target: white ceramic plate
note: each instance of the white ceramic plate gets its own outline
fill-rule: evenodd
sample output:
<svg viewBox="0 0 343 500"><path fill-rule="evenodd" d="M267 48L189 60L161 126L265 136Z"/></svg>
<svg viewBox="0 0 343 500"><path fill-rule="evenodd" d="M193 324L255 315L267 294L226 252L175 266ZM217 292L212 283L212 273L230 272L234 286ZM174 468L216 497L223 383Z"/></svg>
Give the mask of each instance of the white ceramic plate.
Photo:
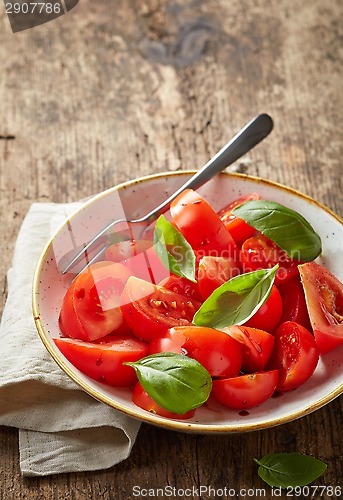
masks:
<svg viewBox="0 0 343 500"><path fill-rule="evenodd" d="M57 266L66 252L73 252L73 247L87 241L111 220L124 215L129 218L142 216L161 202L189 178L193 172L178 172L150 176L123 184L101 193L88 201L70 217L53 236L41 255L35 274L33 288L33 313L39 334L45 346L54 359L67 374L88 393L100 401L143 421L175 430L206 433L241 432L265 428L285 423L310 413L328 403L343 392L343 346L327 354L321 358L313 376L300 388L276 398L272 398L261 406L250 409L247 415L240 415L238 411L230 410L218 405L210 408L203 407L197 410L194 417L189 420L169 420L142 410L132 403L130 390L112 388L96 382L79 371L59 352L52 339L59 336L58 316L63 297L70 281L70 275L62 276ZM341 258L341 244L343 240L343 222L338 216L316 201L292 189L264 180L240 174L221 174L201 188L199 192L218 210L231 201L245 194L258 191L263 198L276 201L301 213L321 236L323 245L322 255L318 260L343 281L343 262Z"/></svg>

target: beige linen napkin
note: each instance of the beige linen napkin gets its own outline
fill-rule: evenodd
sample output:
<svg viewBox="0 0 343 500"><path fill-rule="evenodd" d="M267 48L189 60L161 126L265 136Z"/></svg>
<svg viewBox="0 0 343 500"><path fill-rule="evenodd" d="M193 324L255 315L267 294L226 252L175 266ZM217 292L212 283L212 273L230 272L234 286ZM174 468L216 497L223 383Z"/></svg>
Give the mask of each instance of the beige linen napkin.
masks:
<svg viewBox="0 0 343 500"><path fill-rule="evenodd" d="M21 227L15 247L12 266L7 275L8 285L8 296L0 326L0 347L1 357L0 380L0 425L19 427L20 468L23 476L46 475L65 472L97 470L111 467L129 456L140 426L139 422L95 400L84 392L71 380L62 371L52 359L41 342L34 324L31 309L31 293L34 270L41 251L53 232L70 212L76 208L78 204L65 204L37 203L32 205Z"/></svg>

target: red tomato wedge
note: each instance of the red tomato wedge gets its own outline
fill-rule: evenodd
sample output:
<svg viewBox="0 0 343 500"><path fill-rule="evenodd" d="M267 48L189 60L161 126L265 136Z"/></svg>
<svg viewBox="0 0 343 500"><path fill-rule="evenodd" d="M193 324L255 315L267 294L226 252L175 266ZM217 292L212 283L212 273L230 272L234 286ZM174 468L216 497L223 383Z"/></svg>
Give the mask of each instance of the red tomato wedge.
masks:
<svg viewBox="0 0 343 500"><path fill-rule="evenodd" d="M257 200L262 199L258 193L250 193L239 198L230 203L218 212L218 215L235 241L237 243L241 243L254 234L255 230L254 228L241 219L232 214L233 209L243 204L248 201L253 200Z"/></svg>
<svg viewBox="0 0 343 500"><path fill-rule="evenodd" d="M275 333L275 342L273 352L267 368L279 370L279 381L277 391L287 391L292 390L298 387L308 380L313 373L317 365L319 357L319 351L315 340L312 334L302 326L294 322L285 322L279 327Z"/></svg>
<svg viewBox="0 0 343 500"><path fill-rule="evenodd" d="M126 267L119 263L101 262L92 265L84 272L77 276L77 277L69 288L64 298L59 319L61 331L64 335L86 341L92 341L103 337L114 331L122 326L123 319L120 307L120 297L123 289L131 273Z"/></svg>
<svg viewBox="0 0 343 500"><path fill-rule="evenodd" d="M238 326L234 325L224 329L225 332L240 343L242 347L242 371L250 373L264 370L272 353L274 344L274 336L262 330L244 326Z"/></svg>
<svg viewBox="0 0 343 500"><path fill-rule="evenodd" d="M283 309L283 304L281 296L277 287L273 285L269 296L267 299L258 310L244 325L266 331L272 333L276 328L279 324L282 315Z"/></svg>
<svg viewBox="0 0 343 500"><path fill-rule="evenodd" d="M320 352L325 353L332 350L343 343L343 284L332 274L324 267L314 262L313 262L298 266L304 291L309 315L316 341Z"/></svg>
<svg viewBox="0 0 343 500"><path fill-rule="evenodd" d="M177 227L190 244L194 251L198 252L200 256L209 255L220 257L232 257L236 255L237 249L235 242L223 223L220 219L215 211L206 200L193 190L188 189L182 192L172 203L170 208L172 217Z"/></svg>
<svg viewBox="0 0 343 500"><path fill-rule="evenodd" d="M171 352L183 354L195 359L203 365L209 372L211 376L218 377L229 377L238 375L241 367L242 359L242 351L240 343L223 332L211 328L195 326L183 326L170 329L167 333L160 337L153 339L150 345L149 354L164 352Z"/></svg>
<svg viewBox="0 0 343 500"><path fill-rule="evenodd" d="M177 419L188 419L194 416L196 410L191 410L183 414L179 414L171 412L159 406L146 392L143 388L139 381L137 382L133 390L132 396L132 400L136 405L145 410L149 412L166 418Z"/></svg>
<svg viewBox="0 0 343 500"><path fill-rule="evenodd" d="M91 343L77 340L64 338L54 339L55 343L64 356L77 368L91 378L97 381L112 386L120 387L133 385L137 379L135 371L132 367L123 365L123 362L134 362L146 356L148 352L148 344L132 336L126 335L111 335L104 341Z"/></svg>
<svg viewBox="0 0 343 500"><path fill-rule="evenodd" d="M234 258L228 257L222 257L206 256L200 259L198 270L198 281L199 289L202 299L205 300L212 294L214 290L227 281L241 272L240 264Z"/></svg>
<svg viewBox="0 0 343 500"><path fill-rule="evenodd" d="M275 391L278 383L278 370L262 372L248 374L232 378L213 380L213 387L212 392L216 399L223 405L232 409L241 410L249 409L253 407L261 404L270 398Z"/></svg>
<svg viewBox="0 0 343 500"><path fill-rule="evenodd" d="M193 282L184 277L177 276L172 274L160 282L159 285L174 292L184 296L189 297L198 301L202 300L200 295L198 283Z"/></svg>
<svg viewBox="0 0 343 500"><path fill-rule="evenodd" d="M308 313L304 292L300 279L300 275L295 277L278 287L282 299L283 307L283 312L279 323L281 324L287 321L292 321L302 325L307 329L311 331L311 325Z"/></svg>
<svg viewBox="0 0 343 500"><path fill-rule="evenodd" d="M122 241L112 245L107 248L105 256L108 261L119 262L127 267L130 271L132 275L153 283L157 284L163 279L169 277L170 273L164 266L155 251L153 241L141 240L131 240L129 241Z"/></svg>
<svg viewBox="0 0 343 500"><path fill-rule="evenodd" d="M155 337L166 332L170 328L177 326L183 326L190 325L195 313L200 308L200 303L195 300L176 293L164 288L139 279L135 277L130 277L123 291L121 299L121 309L125 320L135 335L140 338L149 342Z"/></svg>
<svg viewBox="0 0 343 500"><path fill-rule="evenodd" d="M275 279L275 284L278 285L287 281L298 274L298 266L300 262L290 258L285 251L284 251L271 240L262 235L261 233L246 240L243 244L241 250L241 260L244 272L250 272L263 268L271 268L278 264L279 264Z"/></svg>

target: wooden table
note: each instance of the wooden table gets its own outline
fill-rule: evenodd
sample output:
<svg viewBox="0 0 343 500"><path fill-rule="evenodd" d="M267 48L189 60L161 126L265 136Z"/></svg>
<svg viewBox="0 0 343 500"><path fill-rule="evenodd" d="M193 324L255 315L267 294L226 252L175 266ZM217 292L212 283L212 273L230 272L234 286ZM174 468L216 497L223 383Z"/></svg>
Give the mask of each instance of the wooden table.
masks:
<svg viewBox="0 0 343 500"><path fill-rule="evenodd" d="M0 118L1 308L6 298L5 273L9 266L18 229L31 203L38 201L64 202L77 200L129 179L159 171L199 167L212 155L249 119L260 112L268 112L275 119L275 131L239 164L247 172L292 186L319 200L341 215L343 211L342 186L342 70L343 56L340 0L325 2L317 0L176 0L124 0L95 2L84 0L66 16L32 30L12 35L3 6L0 15ZM316 484L342 485L343 474L342 397L305 418L276 428L242 435L208 436L186 435L143 425L130 458L111 470L88 473L76 473L44 478L21 479L18 463L17 429L5 428L0 429L0 499L134 499L133 487L154 488L169 486L183 489L202 486L235 489L237 499L240 488L262 488L266 486L257 475L257 468L252 459L270 452L297 451L313 455L328 463L328 470ZM205 493L202 498L215 498Z"/></svg>

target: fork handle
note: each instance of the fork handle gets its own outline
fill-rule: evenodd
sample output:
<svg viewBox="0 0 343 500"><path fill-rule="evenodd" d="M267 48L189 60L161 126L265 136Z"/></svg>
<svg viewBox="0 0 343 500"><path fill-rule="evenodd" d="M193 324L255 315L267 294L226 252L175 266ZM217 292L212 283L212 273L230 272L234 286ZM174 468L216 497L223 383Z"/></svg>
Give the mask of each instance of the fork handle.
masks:
<svg viewBox="0 0 343 500"><path fill-rule="evenodd" d="M140 219L137 222L153 221L166 211L173 200L182 192L186 189L197 189L213 177L249 151L266 137L273 130L273 122L271 117L266 114L260 114L249 122L208 162L194 175L189 179L182 186L160 205Z"/></svg>

